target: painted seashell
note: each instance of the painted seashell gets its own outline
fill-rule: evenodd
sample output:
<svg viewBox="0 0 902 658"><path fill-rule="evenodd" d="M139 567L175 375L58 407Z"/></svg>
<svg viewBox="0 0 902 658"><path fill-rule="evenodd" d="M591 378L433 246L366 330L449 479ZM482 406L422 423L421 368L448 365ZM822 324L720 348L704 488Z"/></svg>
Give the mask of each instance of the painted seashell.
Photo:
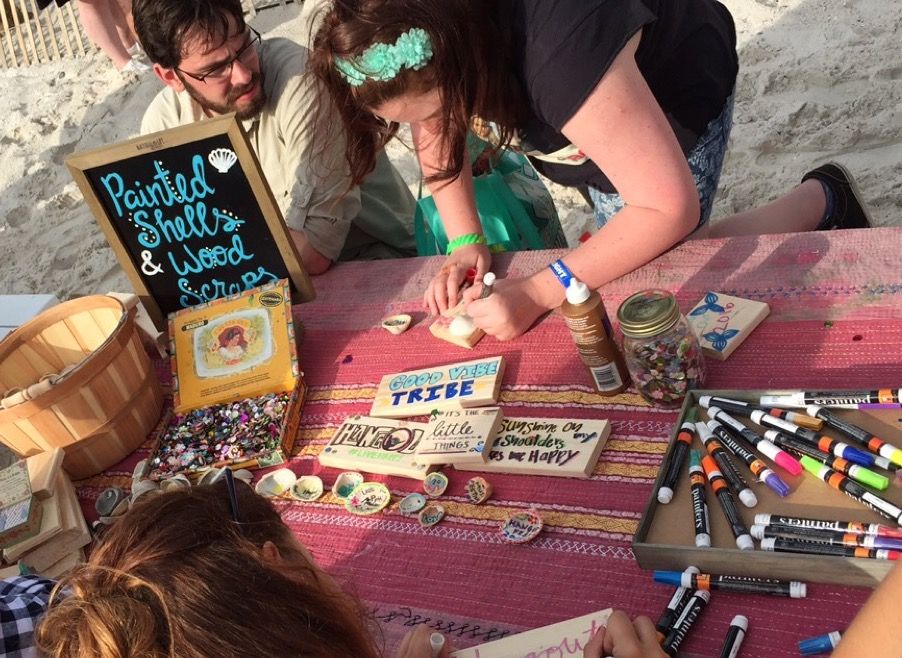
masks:
<svg viewBox="0 0 902 658"><path fill-rule="evenodd" d="M292 497L298 500L306 502L314 501L320 498L324 491L324 486L322 480L318 476L312 475L307 475L299 478L291 488L291 493Z"/></svg>
<svg viewBox="0 0 902 658"><path fill-rule="evenodd" d="M511 543L525 543L535 538L542 531L543 523L541 516L534 510L523 510L509 513L507 517L502 523L500 529L502 539Z"/></svg>
<svg viewBox="0 0 902 658"><path fill-rule="evenodd" d="M280 468L265 475L258 481L255 487L255 492L265 497L282 497L289 492L297 480L296 474L288 468Z"/></svg>
<svg viewBox="0 0 902 658"><path fill-rule="evenodd" d="M381 326L394 335L399 335L405 332L410 326L413 318L407 314L399 314L387 317L382 320Z"/></svg>
<svg viewBox="0 0 902 658"><path fill-rule="evenodd" d="M333 495L342 500L347 498L359 484L363 483L364 479L362 475L357 472L347 471L339 474L332 488Z"/></svg>
<svg viewBox="0 0 902 658"><path fill-rule="evenodd" d="M218 148L212 150L208 156L208 160L213 167L220 173L227 173L232 166L237 162L237 155L230 149L222 148Z"/></svg>
<svg viewBox="0 0 902 658"><path fill-rule="evenodd" d="M467 481L466 486L466 491L467 497L470 503L478 505L486 501L491 496L492 490L491 484L481 477L474 477Z"/></svg>
<svg viewBox="0 0 902 658"><path fill-rule="evenodd" d="M419 523L423 528L434 526L442 520L446 512L441 504L430 504L419 513Z"/></svg>
<svg viewBox="0 0 902 658"><path fill-rule="evenodd" d="M399 509L403 516L411 516L417 513L425 507L427 501L426 497L419 493L414 492L404 497L399 504Z"/></svg>
<svg viewBox="0 0 902 658"><path fill-rule="evenodd" d="M423 483L424 490L429 497L438 497L444 493L448 485L448 477L438 470L427 475Z"/></svg>
<svg viewBox="0 0 902 658"><path fill-rule="evenodd" d="M391 502L391 495L388 489L384 484L372 482L365 482L358 485L345 500L345 509L353 514L364 516L375 514L385 508Z"/></svg>
<svg viewBox="0 0 902 658"><path fill-rule="evenodd" d="M177 474L160 482L160 489L164 492L177 489L191 489L192 484L189 478L183 474Z"/></svg>

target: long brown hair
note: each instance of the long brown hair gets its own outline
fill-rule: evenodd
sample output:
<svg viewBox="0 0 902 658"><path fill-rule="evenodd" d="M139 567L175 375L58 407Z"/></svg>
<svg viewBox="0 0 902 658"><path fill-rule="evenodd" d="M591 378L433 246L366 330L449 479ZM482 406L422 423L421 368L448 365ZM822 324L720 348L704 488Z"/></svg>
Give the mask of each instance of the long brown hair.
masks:
<svg viewBox="0 0 902 658"><path fill-rule="evenodd" d="M407 93L422 93L437 88L442 104L440 153L447 166L426 180L441 181L455 179L467 163L466 144L468 126L474 117L493 122L499 127L498 147L509 144L524 114L523 92L513 72L509 34L497 20L496 0L335 0L333 8L323 16L314 40L310 67L331 93L347 134L347 158L354 185L359 184L374 167L377 153L398 131L398 123L387 123L372 113L372 108ZM402 69L394 79L386 81L368 80L356 87L350 85L335 68L335 59L358 56L374 43L394 43L399 36L412 28L422 28L429 34L434 57L421 70Z"/></svg>
<svg viewBox="0 0 902 658"><path fill-rule="evenodd" d="M93 551L88 563L58 584L50 608L36 631L37 646L50 658L206 658L220 656L255 658L259 656L329 658L347 657L374 658L380 655L363 621L360 607L309 562L270 503L241 483L236 483L240 523L232 521L225 482L183 490L170 491L140 502L104 534L102 544ZM272 541L280 555L277 565L265 557L262 547Z"/></svg>

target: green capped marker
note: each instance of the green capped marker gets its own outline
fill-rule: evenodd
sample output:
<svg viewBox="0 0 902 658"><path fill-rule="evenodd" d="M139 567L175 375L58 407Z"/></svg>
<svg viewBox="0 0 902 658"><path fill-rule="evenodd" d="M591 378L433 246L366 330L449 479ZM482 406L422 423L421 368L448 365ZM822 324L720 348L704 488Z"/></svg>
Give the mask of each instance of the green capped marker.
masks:
<svg viewBox="0 0 902 658"><path fill-rule="evenodd" d="M765 434L778 446L800 455L804 455L811 461L818 465L818 471L805 468L819 477L819 469L826 467L843 474L858 482L883 492L889 487L889 479L865 467L853 463L845 459L835 457L793 437L769 431Z"/></svg>
<svg viewBox="0 0 902 658"><path fill-rule="evenodd" d="M892 502L864 489L861 485L842 474L811 458L806 455L801 455L800 461L804 469L822 480L833 488L842 492L870 508L893 520L898 524L902 525L902 508Z"/></svg>

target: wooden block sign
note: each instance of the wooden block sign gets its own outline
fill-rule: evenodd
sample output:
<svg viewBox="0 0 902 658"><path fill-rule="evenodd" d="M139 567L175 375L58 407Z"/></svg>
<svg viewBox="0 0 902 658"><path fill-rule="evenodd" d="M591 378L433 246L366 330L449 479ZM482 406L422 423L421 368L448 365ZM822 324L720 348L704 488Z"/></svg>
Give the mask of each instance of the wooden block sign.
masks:
<svg viewBox="0 0 902 658"><path fill-rule="evenodd" d="M415 451L427 427L427 423L420 423L362 416L354 416L347 419L334 433L330 441L319 455L319 462L325 466L388 475L394 475L424 480L431 469L426 465L415 462Z"/></svg>
<svg viewBox="0 0 902 658"><path fill-rule="evenodd" d="M66 163L129 279L159 331L166 331L165 317L170 313L284 278L291 279L295 302L310 301L315 295L274 199L239 122L229 115L152 134L69 157Z"/></svg>
<svg viewBox="0 0 902 658"><path fill-rule="evenodd" d="M416 452L416 462L423 464L484 464L504 417L499 407L484 407L482 408L437 410L432 413L425 435L420 442Z"/></svg>
<svg viewBox="0 0 902 658"><path fill-rule="evenodd" d="M530 658L558 656L562 657L573 656L581 656L586 645L602 626L605 626L612 609L608 608L604 610L503 638L492 642L456 651L450 654L451 658Z"/></svg>
<svg viewBox="0 0 902 658"><path fill-rule="evenodd" d="M719 360L725 360L769 314L769 306L765 303L731 296L720 293L708 292L703 300L692 309L687 316L690 325L698 337L703 351L706 355Z"/></svg>
<svg viewBox="0 0 902 658"><path fill-rule="evenodd" d="M504 418L488 456L487 463L481 464L454 465L460 470L574 477L589 477L592 472L611 430L609 420L581 420L549 418Z"/></svg>
<svg viewBox="0 0 902 658"><path fill-rule="evenodd" d="M462 408L490 405L497 402L503 373L503 358L499 356L384 376L379 385L370 414L377 417L399 418L430 413L435 409Z"/></svg>

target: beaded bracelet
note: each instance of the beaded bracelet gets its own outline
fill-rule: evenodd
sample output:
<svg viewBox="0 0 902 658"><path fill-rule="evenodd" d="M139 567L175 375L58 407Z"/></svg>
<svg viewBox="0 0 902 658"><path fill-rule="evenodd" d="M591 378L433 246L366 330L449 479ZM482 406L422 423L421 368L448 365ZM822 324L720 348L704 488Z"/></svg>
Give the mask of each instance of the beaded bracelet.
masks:
<svg viewBox="0 0 902 658"><path fill-rule="evenodd" d="M487 242L483 235L475 233L470 233L459 236L450 241L447 247L446 255L450 255L457 249L463 246L477 244L485 245Z"/></svg>

